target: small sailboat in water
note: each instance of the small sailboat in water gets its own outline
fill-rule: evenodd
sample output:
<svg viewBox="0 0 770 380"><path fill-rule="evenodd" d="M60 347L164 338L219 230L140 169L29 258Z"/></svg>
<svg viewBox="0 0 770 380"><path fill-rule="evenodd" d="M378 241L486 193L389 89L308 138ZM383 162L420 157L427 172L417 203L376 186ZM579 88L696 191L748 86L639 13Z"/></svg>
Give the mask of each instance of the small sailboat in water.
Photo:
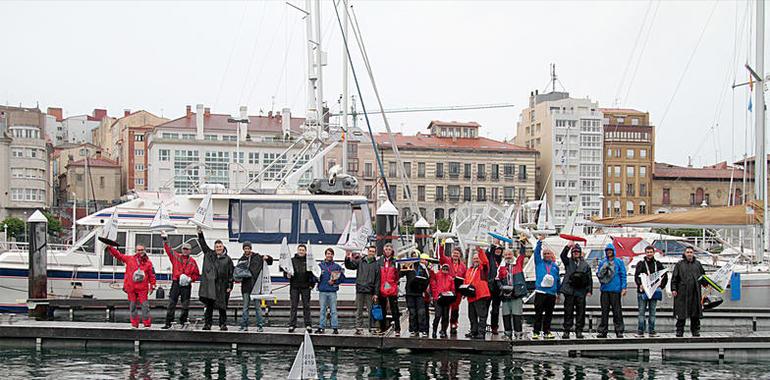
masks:
<svg viewBox="0 0 770 380"><path fill-rule="evenodd" d="M318 379L318 375L317 370L314 349L309 333L306 330L304 337L303 343L301 344L294 361L288 376L287 379L292 380L314 379Z"/></svg>

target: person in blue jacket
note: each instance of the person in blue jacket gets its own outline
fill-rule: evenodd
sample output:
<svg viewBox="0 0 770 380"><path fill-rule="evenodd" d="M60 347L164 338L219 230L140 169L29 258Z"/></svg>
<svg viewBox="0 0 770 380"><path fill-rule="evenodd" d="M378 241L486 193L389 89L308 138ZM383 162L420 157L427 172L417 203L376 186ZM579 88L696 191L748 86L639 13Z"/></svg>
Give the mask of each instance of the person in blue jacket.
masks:
<svg viewBox="0 0 770 380"><path fill-rule="evenodd" d="M535 259L536 285L534 304L535 308L535 316L532 339L539 339L541 330L545 339L554 339L555 337L551 331L551 326L552 316L555 305L560 284L559 268L555 261L555 256L553 251L547 248L543 250L542 246L545 236L540 234L533 255Z"/></svg>
<svg viewBox="0 0 770 380"><path fill-rule="evenodd" d="M615 256L615 246L610 242L605 248L605 258L600 261L596 275L600 283L601 299L601 318L600 323L597 329L598 334L596 338L606 338L608 331L608 322L610 309L612 308L614 329L617 337L622 339L624 331L624 326L621 301L622 297L626 295L627 279L627 274L625 265L623 261Z"/></svg>
<svg viewBox="0 0 770 380"><path fill-rule="evenodd" d="M318 264L320 266L321 272L318 284L320 311L320 316L319 327L316 333L323 334L325 330L327 310L328 308L331 318L331 326L333 330L333 334L338 334L337 295L339 289L339 285L345 277L343 268L333 260L334 256L334 252L333 248L327 248L324 253L325 257L324 261Z"/></svg>

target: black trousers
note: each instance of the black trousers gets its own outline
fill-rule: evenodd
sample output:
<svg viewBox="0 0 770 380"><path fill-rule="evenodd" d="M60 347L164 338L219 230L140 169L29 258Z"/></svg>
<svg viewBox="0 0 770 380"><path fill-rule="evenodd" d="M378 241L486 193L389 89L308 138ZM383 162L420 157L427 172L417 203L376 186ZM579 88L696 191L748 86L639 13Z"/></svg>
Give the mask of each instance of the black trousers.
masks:
<svg viewBox="0 0 770 380"><path fill-rule="evenodd" d="M441 332L446 333L449 323L450 311L451 305L442 305L437 302L435 302L434 310L435 314L433 322L433 331L435 332L439 331L439 322L441 325Z"/></svg>
<svg viewBox="0 0 770 380"><path fill-rule="evenodd" d="M225 326L227 321L227 308L217 308L215 304L216 302L215 300L206 298L201 299L205 306L204 317L204 326L211 326L213 319L213 311L215 308L218 310L219 318L219 326Z"/></svg>
<svg viewBox="0 0 770 380"><path fill-rule="evenodd" d="M586 296L565 295L564 302L564 317L563 328L565 333L572 331L573 325L573 320L575 320L574 325L576 332L582 332L584 327L585 319Z"/></svg>
<svg viewBox="0 0 770 380"><path fill-rule="evenodd" d="M501 302L502 300L499 294L497 295L493 294L491 299L490 312L490 325L493 330L498 329L499 325L499 319Z"/></svg>
<svg viewBox="0 0 770 380"><path fill-rule="evenodd" d="M523 332L522 315L515 315L512 314L508 315L503 315L502 318L503 318L504 330L508 332L514 331L518 333Z"/></svg>
<svg viewBox="0 0 770 380"><path fill-rule="evenodd" d="M290 302L291 304L289 326L292 327L296 327L297 319L297 311L299 304L300 298L302 298L303 316L305 327L310 327L312 324L310 306L311 288L302 288L290 287Z"/></svg>
<svg viewBox="0 0 770 380"><path fill-rule="evenodd" d="M535 306L534 332L538 334L541 330L546 334L550 332L553 312L556 300L556 296L539 292L535 294L534 306Z"/></svg>
<svg viewBox="0 0 770 380"><path fill-rule="evenodd" d="M388 327L386 323L388 306L389 304L392 319L394 324L395 331L400 333L401 328L400 323L400 313L398 303L398 296L388 297L384 297L380 296L378 299L378 304L380 305L383 315L383 319L379 322L381 331L384 332L386 331Z"/></svg>
<svg viewBox="0 0 770 380"><path fill-rule="evenodd" d="M174 321L176 307L180 297L181 297L181 306L182 310L180 318L180 323L182 324L186 323L188 319L190 298L191 296L191 285L183 287L179 285L179 280L173 280L169 296L169 303L167 309L165 324L169 325Z"/></svg>
<svg viewBox="0 0 770 380"><path fill-rule="evenodd" d="M471 326L470 333L476 336L484 337L486 333L486 323L490 301L491 301L489 298L480 300L468 303L468 312Z"/></svg>
<svg viewBox="0 0 770 380"><path fill-rule="evenodd" d="M417 332L428 333L428 318L427 309L421 296L405 295L409 316L409 332Z"/></svg>
<svg viewBox="0 0 770 380"><path fill-rule="evenodd" d="M624 331L624 325L621 302L621 293L602 292L600 300L601 304L601 317L597 332L600 334L606 334L608 331L608 327L609 313L611 308L613 315L613 323L616 334L622 334Z"/></svg>
<svg viewBox="0 0 770 380"><path fill-rule="evenodd" d="M690 329L692 333L700 333L700 317L690 317ZM683 334L685 325L686 323L686 319L676 319L676 334Z"/></svg>

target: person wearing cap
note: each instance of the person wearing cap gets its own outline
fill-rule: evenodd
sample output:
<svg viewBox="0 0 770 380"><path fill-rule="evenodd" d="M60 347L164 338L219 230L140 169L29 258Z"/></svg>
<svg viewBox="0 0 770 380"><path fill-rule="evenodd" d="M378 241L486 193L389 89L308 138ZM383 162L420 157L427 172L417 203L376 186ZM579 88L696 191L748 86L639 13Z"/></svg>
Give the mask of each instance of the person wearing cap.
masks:
<svg viewBox="0 0 770 380"><path fill-rule="evenodd" d="M188 243L181 244L181 253L173 251L168 242L167 233L164 231L160 233L163 241L163 246L172 266L172 283L169 295L169 302L167 308L165 323L162 329L169 329L175 317L175 310L180 298L182 311L179 320L181 325L185 325L188 320L192 283L198 280L200 276L198 265L195 259L190 256L192 246Z"/></svg>
<svg viewBox="0 0 770 380"><path fill-rule="evenodd" d="M542 247L545 235L539 235L533 254L535 261L535 273L536 273L534 302L535 310L532 339L535 340L540 338L540 332L542 331L544 339L554 339L555 337L551 331L551 327L552 317L560 285L560 278L558 265L555 262L555 257L554 252L547 248Z"/></svg>
<svg viewBox="0 0 770 380"><path fill-rule="evenodd" d="M428 288L430 281L430 274L427 263L430 257L426 254L422 254L417 250L415 250L415 256L419 257L419 261L401 266L400 277L406 277L406 290L405 295L409 316L409 332L412 337L428 336L428 315L424 306L423 295Z"/></svg>
<svg viewBox="0 0 770 380"><path fill-rule="evenodd" d="M457 296L455 292L454 276L450 272L450 265L445 263L440 265L439 271L435 273L431 270L430 287L430 291L434 305L435 314L433 322L433 330L432 337L436 340L439 329L439 324L441 325L440 338L447 338L447 329L449 325L449 311Z"/></svg>
<svg viewBox="0 0 770 380"><path fill-rule="evenodd" d="M504 250L504 260L498 268L496 279L502 301L501 305L504 330L505 337L510 340L514 339L515 332L515 339L523 339L523 297L527 294L525 278L523 272L523 267L525 256L523 252L515 257L511 250Z"/></svg>
<svg viewBox="0 0 770 380"><path fill-rule="evenodd" d="M597 329L597 338L607 338L609 314L611 308L613 316L613 322L616 335L619 338L623 338L624 328L621 299L626 295L627 281L627 274L625 266L622 260L616 257L615 252L615 246L609 242L605 248L605 258L598 263L597 278L601 284L600 288L601 294L600 302L601 306L601 317L599 325Z"/></svg>
<svg viewBox="0 0 770 380"><path fill-rule="evenodd" d="M488 280L491 297L490 302L490 309L489 313L490 317L490 325L492 335L498 335L499 331L499 322L500 308L502 300L496 278L498 267L502 264L504 247L493 243L485 252L487 256L490 267Z"/></svg>
<svg viewBox="0 0 770 380"><path fill-rule="evenodd" d="M333 334L338 334L338 327L339 329L337 310L337 293L340 285L343 281L345 277L343 268L338 264L334 262L334 248L328 247L324 252L324 261L318 264L321 270L318 283L320 314L319 326L316 333L323 334L325 330L327 310L329 311L331 321L330 324L333 330Z"/></svg>
<svg viewBox="0 0 770 380"><path fill-rule="evenodd" d="M576 338L582 339L585 320L586 297L591 296L593 287L592 271L588 263L584 260L581 246L574 242L569 242L563 249L560 256L565 269L565 273L563 282L560 291L564 296L563 339L569 339L574 321L575 333Z"/></svg>
<svg viewBox="0 0 770 380"><path fill-rule="evenodd" d="M251 294L253 293L255 285L261 277L263 268L265 264L272 265L273 261L272 257L268 255L262 255L253 251L251 241L246 241L242 243L243 254L238 260L236 267L241 266L247 268L251 276L242 278L241 281L241 292L243 300L243 305L241 321L239 331L247 331L249 323L249 308L252 301L255 306L255 314L256 324L259 332L262 332L264 324L260 305L258 300L251 300Z"/></svg>
<svg viewBox="0 0 770 380"><path fill-rule="evenodd" d="M467 269L466 265L463 261L461 248L457 247L453 248L449 257L444 254L445 244L440 244L438 248L439 258L440 264L447 264L449 267L449 272L455 280L455 288L456 288L463 283ZM450 334L456 336L459 319L459 308L463 297L457 295L455 302L451 305L449 310L450 316Z"/></svg>
<svg viewBox="0 0 770 380"><path fill-rule="evenodd" d="M366 248L366 256L354 255L352 251L347 251L344 264L347 269L356 271L356 296L355 300L356 310L355 322L356 326L355 335L363 335L364 307L368 314L368 325L370 332L374 332L374 320L371 314L373 303L377 301L377 295L380 284L380 273L376 256L376 247L371 245Z"/></svg>

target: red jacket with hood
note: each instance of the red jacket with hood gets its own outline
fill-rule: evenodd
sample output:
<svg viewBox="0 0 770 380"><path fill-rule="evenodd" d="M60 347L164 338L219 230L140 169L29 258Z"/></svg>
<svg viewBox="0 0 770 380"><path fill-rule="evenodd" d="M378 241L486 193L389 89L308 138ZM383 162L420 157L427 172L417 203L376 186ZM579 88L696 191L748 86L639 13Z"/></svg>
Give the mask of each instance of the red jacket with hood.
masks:
<svg viewBox="0 0 770 380"><path fill-rule="evenodd" d="M491 295L488 284L489 262L483 250L479 248L477 253L481 264L477 267L468 268L466 272L464 284L470 284L476 289L474 297L468 297L468 302L473 302L490 298Z"/></svg>
<svg viewBox="0 0 770 380"><path fill-rule="evenodd" d="M180 279L181 274L185 274L194 282L198 280L200 276L199 269L196 261L192 256L188 255L186 256L172 250L170 246L164 241L164 249L172 265L172 281L176 281Z"/></svg>
<svg viewBox="0 0 770 380"><path fill-rule="evenodd" d="M150 259L145 255L140 256L136 255L125 255L112 246L108 246L110 253L117 259L125 264L124 284L123 288L125 292L147 292L151 287L155 287L156 281L153 265ZM144 281L137 283L133 281L133 274L139 269L145 272Z"/></svg>

